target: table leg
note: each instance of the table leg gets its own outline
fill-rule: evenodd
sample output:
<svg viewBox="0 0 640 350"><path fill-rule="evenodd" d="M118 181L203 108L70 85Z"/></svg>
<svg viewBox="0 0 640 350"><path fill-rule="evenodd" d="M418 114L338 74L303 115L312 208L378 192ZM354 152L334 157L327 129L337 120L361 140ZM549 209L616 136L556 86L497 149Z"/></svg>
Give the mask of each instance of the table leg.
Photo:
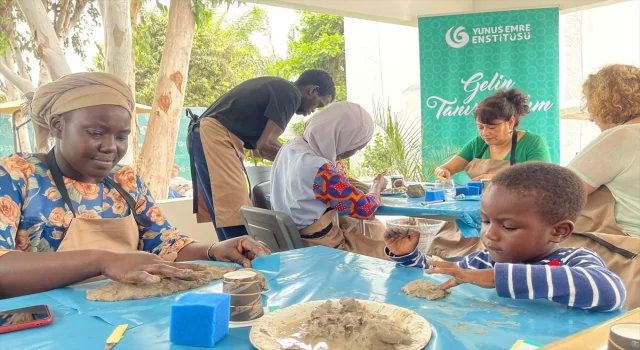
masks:
<svg viewBox="0 0 640 350"><path fill-rule="evenodd" d="M366 235L366 225L365 220L360 220L360 225L361 233L364 235Z"/></svg>

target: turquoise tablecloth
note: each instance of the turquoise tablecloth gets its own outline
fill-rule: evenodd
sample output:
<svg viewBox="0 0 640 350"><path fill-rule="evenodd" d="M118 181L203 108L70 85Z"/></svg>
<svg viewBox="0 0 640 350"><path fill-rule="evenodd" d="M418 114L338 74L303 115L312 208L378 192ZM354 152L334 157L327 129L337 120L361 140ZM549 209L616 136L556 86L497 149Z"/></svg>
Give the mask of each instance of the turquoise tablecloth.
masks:
<svg viewBox="0 0 640 350"><path fill-rule="evenodd" d="M480 212L480 201L478 196L476 200L458 200L441 203L427 205L423 205L425 199L419 198L404 198L382 197L382 204L376 213L379 216L409 216L422 217L437 216L451 218L447 221L454 221L462 233L466 237L479 237L481 225Z"/></svg>
<svg viewBox="0 0 640 350"><path fill-rule="evenodd" d="M620 313L596 313L571 309L545 301L512 300L497 297L494 291L469 285L457 286L447 298L437 301L409 298L401 292L401 288L410 281L420 278L443 282L447 276L424 276L422 269L397 267L393 263L323 247L314 247L281 253L282 269L277 279L270 281L270 290L266 293L269 305L284 307L308 301L351 296L399 305L416 311L432 324L433 335L427 349L507 349L520 338L544 344L552 342L619 315ZM86 286L61 289L35 295L0 301L0 310L43 304L50 305L56 321L50 326L0 335L0 349L103 349L105 341L117 324L128 323L130 328L116 349L169 349L176 350L189 348L171 345L168 340L170 305L179 295L160 298L112 303L89 302L83 297ZM233 329L215 349L252 349L248 339L249 328ZM200 290L221 291L221 284L216 280Z"/></svg>

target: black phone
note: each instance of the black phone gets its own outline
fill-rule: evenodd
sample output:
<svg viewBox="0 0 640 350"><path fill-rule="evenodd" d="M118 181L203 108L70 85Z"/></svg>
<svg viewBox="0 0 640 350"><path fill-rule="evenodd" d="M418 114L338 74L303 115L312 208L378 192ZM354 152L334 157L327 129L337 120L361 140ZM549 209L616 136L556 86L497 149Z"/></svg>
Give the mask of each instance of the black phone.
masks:
<svg viewBox="0 0 640 350"><path fill-rule="evenodd" d="M47 305L38 305L29 307L22 308L4 311L0 311L0 334L52 324L53 320L53 316L50 309Z"/></svg>

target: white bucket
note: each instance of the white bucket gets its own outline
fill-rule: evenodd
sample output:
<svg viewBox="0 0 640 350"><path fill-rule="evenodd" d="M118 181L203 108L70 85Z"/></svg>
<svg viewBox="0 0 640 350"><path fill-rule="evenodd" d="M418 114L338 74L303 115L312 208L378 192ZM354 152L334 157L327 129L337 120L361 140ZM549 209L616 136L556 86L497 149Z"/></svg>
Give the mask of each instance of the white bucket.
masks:
<svg viewBox="0 0 640 350"><path fill-rule="evenodd" d="M393 219L386 222L387 228L397 228L413 230L420 232L420 239L418 243L418 250L426 254L436 234L439 232L446 222L444 221L419 218L415 218L417 225L410 224L410 218Z"/></svg>

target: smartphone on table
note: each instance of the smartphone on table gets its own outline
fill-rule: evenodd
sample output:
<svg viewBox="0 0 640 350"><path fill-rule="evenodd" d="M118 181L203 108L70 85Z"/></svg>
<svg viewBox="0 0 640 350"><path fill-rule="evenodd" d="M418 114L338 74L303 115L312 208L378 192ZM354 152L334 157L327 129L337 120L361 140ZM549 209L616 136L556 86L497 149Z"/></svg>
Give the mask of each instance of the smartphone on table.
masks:
<svg viewBox="0 0 640 350"><path fill-rule="evenodd" d="M47 305L38 305L36 306L26 307L12 310L0 311L0 334L32 328L48 325L53 322L53 316L50 309Z"/></svg>

